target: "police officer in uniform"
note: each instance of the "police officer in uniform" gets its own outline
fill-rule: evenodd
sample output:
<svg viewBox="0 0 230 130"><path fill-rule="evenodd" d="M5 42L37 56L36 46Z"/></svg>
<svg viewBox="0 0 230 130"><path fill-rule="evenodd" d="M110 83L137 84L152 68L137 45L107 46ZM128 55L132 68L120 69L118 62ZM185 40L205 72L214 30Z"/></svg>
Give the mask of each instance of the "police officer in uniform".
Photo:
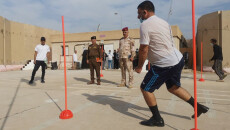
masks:
<svg viewBox="0 0 230 130"><path fill-rule="evenodd" d="M89 65L90 69L90 73L91 81L87 84L94 84L94 70L96 71L97 81L97 85L100 85L100 62L97 61L98 58L102 59L101 58L101 50L100 46L96 44L96 36L92 36L91 39L92 44L90 46L89 44L87 58L87 62Z"/></svg>
<svg viewBox="0 0 230 130"><path fill-rule="evenodd" d="M133 38L129 37L128 27L126 27L122 29L123 33L123 37L120 39L119 44L119 60L121 71L122 78L121 83L118 87L125 87L126 85L126 69L128 70L129 76L129 83L128 88L132 88L133 82L133 62L132 64L135 54L135 49L134 44L135 42Z"/></svg>

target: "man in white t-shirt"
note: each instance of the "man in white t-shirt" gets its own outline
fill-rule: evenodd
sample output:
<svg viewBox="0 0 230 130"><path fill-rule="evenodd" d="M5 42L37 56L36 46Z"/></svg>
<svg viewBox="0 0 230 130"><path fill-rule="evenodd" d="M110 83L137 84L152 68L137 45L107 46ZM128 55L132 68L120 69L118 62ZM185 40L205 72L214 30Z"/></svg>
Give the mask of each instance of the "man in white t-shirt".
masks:
<svg viewBox="0 0 230 130"><path fill-rule="evenodd" d="M77 54L77 50L75 50L73 56L74 65L74 69L77 69L77 65L78 59Z"/></svg>
<svg viewBox="0 0 230 130"><path fill-rule="evenodd" d="M155 126L164 127L164 121L160 114L158 110L156 99L153 93L156 89L159 89L165 82L169 92L177 96L187 102L194 107L194 99L185 89L181 87L180 78L181 80L181 74L184 64L184 60L181 53L176 49L174 44L173 39L171 28L169 24L165 21L155 15L155 9L153 3L150 1L143 1L138 7L138 20L139 18L141 23L140 30L140 39L139 58L138 67L134 70L138 73L142 72L142 67L147 57L152 66L146 75L141 85L141 90L147 104L149 108L153 115L149 120L143 121L139 124L150 126ZM202 113L206 113L209 108L198 103L197 104L197 116L199 117Z"/></svg>
<svg viewBox="0 0 230 130"><path fill-rule="evenodd" d="M41 44L39 44L35 47L34 62L35 65L32 73L31 80L30 79L29 84L33 84L34 78L35 75L37 70L38 70L40 66L42 66L42 70L41 83L45 83L45 79L44 81L45 74L46 64L45 62L47 58L49 64L48 54L49 56L50 50L49 46L45 44L46 40L45 37L41 37Z"/></svg>
<svg viewBox="0 0 230 130"><path fill-rule="evenodd" d="M107 53L108 57L108 69L112 69L112 62L114 55L113 57L113 52L112 54L110 49L108 55Z"/></svg>

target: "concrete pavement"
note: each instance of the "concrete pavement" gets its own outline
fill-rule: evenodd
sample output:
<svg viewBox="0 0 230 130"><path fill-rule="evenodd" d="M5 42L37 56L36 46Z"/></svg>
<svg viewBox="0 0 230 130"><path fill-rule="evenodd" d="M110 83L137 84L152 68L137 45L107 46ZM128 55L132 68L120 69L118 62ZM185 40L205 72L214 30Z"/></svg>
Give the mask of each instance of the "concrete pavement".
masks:
<svg viewBox="0 0 230 130"><path fill-rule="evenodd" d="M164 119L166 125L162 128L154 127L148 127L140 125L139 122L150 118L151 114L145 102L139 89L139 86L146 72L139 74L135 73L134 78L134 88L132 89L115 87L120 83L121 74L119 70L109 70L103 71L104 76L102 80L101 86L85 84L89 81L89 70L68 70L67 73L68 97L68 107L74 114L73 118L65 120L59 119L59 114L65 109L64 88L64 77L63 70L46 70L46 83L44 84L40 83L41 72L37 71L34 85L27 85L31 75L31 71L19 71L1 72L0 75L0 129L3 130L109 130L148 130L152 129L161 130L186 130L194 128L194 120L190 118L193 113L193 108L188 104L180 99L169 93L164 84L159 90L155 91L159 108L161 115ZM230 118L230 76L226 77L225 82L216 82L217 76L213 73L204 73L205 82L201 82L197 81L197 87L198 101L202 104L207 105L210 109L207 114L201 115L198 119L198 128L201 130L228 130L230 126L229 122ZM193 72L184 72L181 79L182 85L187 90L193 95ZM196 78L200 77L199 72Z"/></svg>

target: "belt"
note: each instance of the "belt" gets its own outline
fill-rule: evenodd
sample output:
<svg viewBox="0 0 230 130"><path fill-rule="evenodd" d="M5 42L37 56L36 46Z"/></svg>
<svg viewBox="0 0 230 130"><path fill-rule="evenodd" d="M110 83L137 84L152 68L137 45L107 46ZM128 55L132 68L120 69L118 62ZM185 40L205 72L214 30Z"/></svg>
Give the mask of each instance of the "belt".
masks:
<svg viewBox="0 0 230 130"><path fill-rule="evenodd" d="M95 56L91 56L91 57L88 58L90 59L94 59L99 58Z"/></svg>

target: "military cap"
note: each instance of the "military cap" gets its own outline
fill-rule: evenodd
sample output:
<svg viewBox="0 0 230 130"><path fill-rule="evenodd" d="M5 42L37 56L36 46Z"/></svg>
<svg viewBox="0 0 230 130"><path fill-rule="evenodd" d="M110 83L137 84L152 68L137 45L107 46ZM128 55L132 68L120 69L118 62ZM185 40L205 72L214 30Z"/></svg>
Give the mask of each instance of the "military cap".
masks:
<svg viewBox="0 0 230 130"><path fill-rule="evenodd" d="M124 31L128 31L128 27L125 27L121 30Z"/></svg>
<svg viewBox="0 0 230 130"><path fill-rule="evenodd" d="M92 36L91 39L92 41L92 39L96 39L96 36Z"/></svg>

